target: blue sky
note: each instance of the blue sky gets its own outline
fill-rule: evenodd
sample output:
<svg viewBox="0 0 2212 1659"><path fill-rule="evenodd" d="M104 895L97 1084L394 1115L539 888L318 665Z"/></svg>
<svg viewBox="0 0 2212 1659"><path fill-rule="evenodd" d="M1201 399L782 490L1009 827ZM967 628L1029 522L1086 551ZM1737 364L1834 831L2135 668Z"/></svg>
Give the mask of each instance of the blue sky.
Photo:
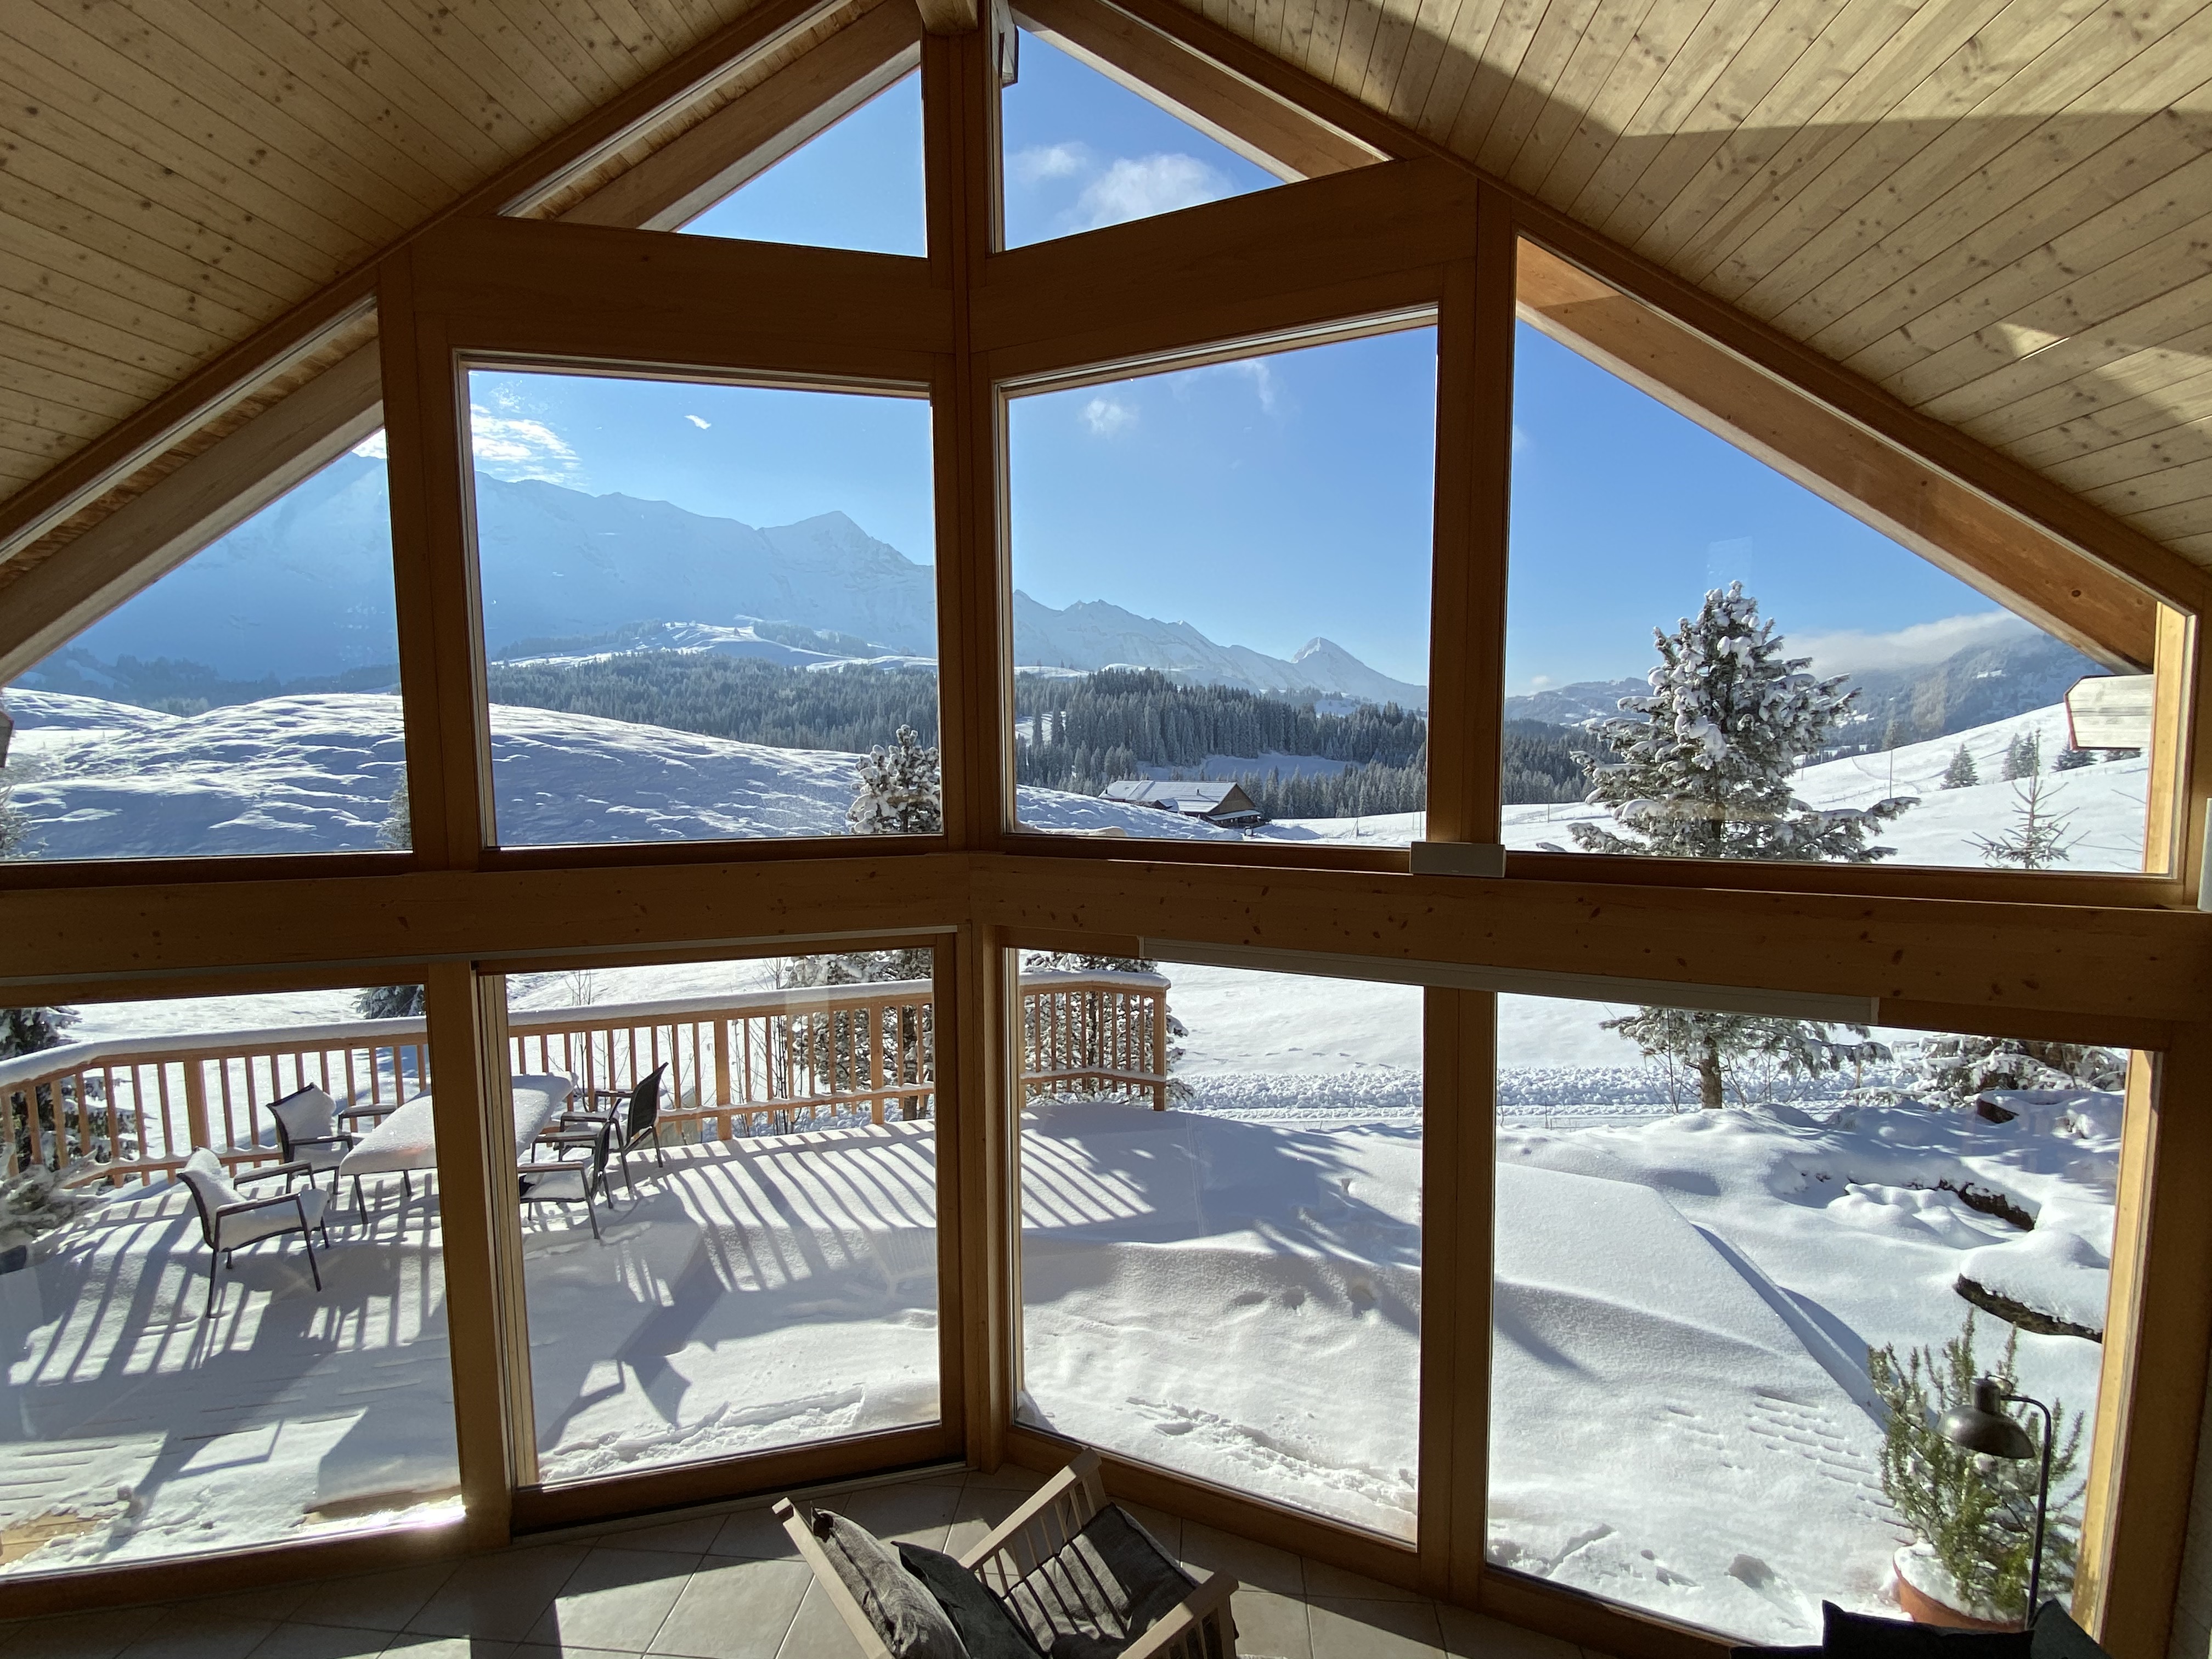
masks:
<svg viewBox="0 0 2212 1659"><path fill-rule="evenodd" d="M1425 680L1433 441L1434 334L1419 330L1217 367L1020 398L1012 406L1012 540L1015 583L1048 605L1099 599L1281 656L1323 635L1394 677ZM1652 659L1650 633L1694 609L1706 587L1741 577L1797 646L1814 645L1824 668L1934 659L2003 625L1989 600L1525 325L1517 331L1508 690L1643 673ZM927 404L915 399L545 374L478 374L471 386L479 465L502 477L542 477L594 494L620 492L767 526L839 509L918 562L934 561ZM1019 82L1004 96L1007 240L1018 243L1275 185L1270 176L1134 94L1025 33ZM919 80L908 76L693 223L698 231L912 253L922 252Z"/></svg>

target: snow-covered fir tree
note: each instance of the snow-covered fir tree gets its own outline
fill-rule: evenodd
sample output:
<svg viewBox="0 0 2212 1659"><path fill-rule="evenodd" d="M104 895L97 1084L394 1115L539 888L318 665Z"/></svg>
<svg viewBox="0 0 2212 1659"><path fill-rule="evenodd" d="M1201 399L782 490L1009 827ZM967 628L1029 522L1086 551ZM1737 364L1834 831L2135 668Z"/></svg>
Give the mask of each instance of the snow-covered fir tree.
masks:
<svg viewBox="0 0 2212 1659"><path fill-rule="evenodd" d="M63 1033L80 1018L72 1009L57 1006L32 1007L0 1008L0 1060L34 1053L60 1045L65 1039Z"/></svg>
<svg viewBox="0 0 2212 1659"><path fill-rule="evenodd" d="M407 781L403 775L392 797L386 817L379 830L379 846L388 849L406 851L411 848L411 812Z"/></svg>
<svg viewBox="0 0 2212 1659"><path fill-rule="evenodd" d="M1889 798L1861 808L1817 809L1796 797L1792 785L1798 767L1829 743L1855 699L1841 676L1824 678L1808 673L1809 658L1788 658L1772 623L1760 619L1757 601L1735 583L1707 593L1697 618L1683 620L1673 635L1654 630L1661 664L1649 675L1650 694L1621 700L1621 714L1595 730L1604 751L1576 755L1591 782L1588 800L1611 807L1617 830L1577 823L1571 831L1584 851L1698 858L1869 862L1892 854L1869 838L1917 802L1912 798Z"/></svg>
<svg viewBox="0 0 2212 1659"><path fill-rule="evenodd" d="M2062 749L2055 757L2052 769L2057 773L2088 767L2095 763L2095 756L2089 751L2069 745Z"/></svg>
<svg viewBox="0 0 2212 1659"><path fill-rule="evenodd" d="M878 1030L880 1017L854 1009L832 1009L780 1018L774 1024L770 1064L782 1091L796 1096L809 1092L808 1082L833 1079L836 1091L850 1091L865 1086L871 1072L880 1079L927 1084L934 1077L934 1006L928 992L915 1004L901 1007ZM934 961L933 950L924 946L811 955L783 959L776 966L775 981L780 989L932 980ZM927 1115L918 1097L898 1102L899 1115L909 1119Z"/></svg>
<svg viewBox="0 0 2212 1659"><path fill-rule="evenodd" d="M1905 1054L1914 1074L1903 1092L1933 1104L1949 1107L1967 1107L1986 1090L2120 1091L2125 1084L2126 1062L2121 1055L2108 1048L2058 1042L1948 1034L1927 1037Z"/></svg>
<svg viewBox="0 0 2212 1659"><path fill-rule="evenodd" d="M426 1012L426 994L421 984L367 987L355 999L356 1012L363 1018L378 1019L420 1017Z"/></svg>
<svg viewBox="0 0 2212 1659"><path fill-rule="evenodd" d="M2016 735L2008 744L2001 773L2002 781L2010 782L2040 775L2042 769L2039 735L2032 731Z"/></svg>
<svg viewBox="0 0 2212 1659"><path fill-rule="evenodd" d="M12 804L12 789L0 784L0 859L12 858L19 855L28 840L30 823L27 815Z"/></svg>
<svg viewBox="0 0 2212 1659"><path fill-rule="evenodd" d="M1132 999L1106 999L1102 993L1091 993L1079 1018L1057 1025L1043 1009L1024 999L1023 1006L1024 1053L1033 1052L1040 1041L1066 1043L1080 1037L1042 1069L1111 1068L1121 1063L1117 1057L1151 1052L1155 1041L1159 1043L1164 1071L1171 1074L1186 1053L1178 1040L1188 1036L1187 1025L1167 1007L1163 1034L1152 1031L1152 1004ZM1054 972L1158 974L1158 961L1071 951L1035 952L1022 959L1024 975ZM1167 1097L1178 1102L1191 1097L1190 1085L1170 1076Z"/></svg>
<svg viewBox="0 0 2212 1659"><path fill-rule="evenodd" d="M2049 869L2068 860L2080 837L2069 836L2070 814L2054 811L2048 798L2061 792L2047 786L2040 775L2031 773L2014 784L2015 810L2012 827L1995 836L1976 835L1972 841L1990 866L2031 870Z"/></svg>
<svg viewBox="0 0 2212 1659"><path fill-rule="evenodd" d="M943 828L939 750L922 744L912 727L901 726L890 747L878 745L859 764L855 786L855 797L847 814L852 832L863 835L922 835L939 833Z"/></svg>
<svg viewBox="0 0 2212 1659"><path fill-rule="evenodd" d="M1768 1071L1789 1077L1815 1076L1835 1071L1859 1052L1859 1045L1833 1042L1827 1024L1736 1013L1646 1006L1634 1014L1603 1022L1603 1027L1633 1040L1645 1056L1682 1066L1697 1079L1700 1108L1717 1110L1724 1106L1732 1082L1740 1103L1754 1103L1739 1079L1746 1066L1762 1064ZM1844 1027L1863 1040L1869 1036L1866 1027Z"/></svg>
<svg viewBox="0 0 2212 1659"><path fill-rule="evenodd" d="M1972 757L1963 743L1954 754L1942 780L1942 787L1947 790L1972 787L1979 782L1978 769Z"/></svg>

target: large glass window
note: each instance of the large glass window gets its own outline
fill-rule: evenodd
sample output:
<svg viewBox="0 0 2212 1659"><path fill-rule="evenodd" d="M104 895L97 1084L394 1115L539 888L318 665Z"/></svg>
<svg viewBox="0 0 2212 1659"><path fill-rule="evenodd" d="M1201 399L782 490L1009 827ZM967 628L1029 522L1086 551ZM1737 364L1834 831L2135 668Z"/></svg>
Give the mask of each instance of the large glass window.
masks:
<svg viewBox="0 0 2212 1659"><path fill-rule="evenodd" d="M1024 29L1017 33L1017 81L1004 89L1000 99L1004 246L1015 247L1265 189L1281 182L1278 177L1098 69Z"/></svg>
<svg viewBox="0 0 2212 1659"><path fill-rule="evenodd" d="M932 832L940 825L928 404L921 398L480 368L469 374L475 501L498 835L506 846Z"/></svg>
<svg viewBox="0 0 2212 1659"><path fill-rule="evenodd" d="M933 951L917 949L534 973L507 981L523 1254L540 1480L551 1484L937 1422L939 1417Z"/></svg>
<svg viewBox="0 0 2212 1659"><path fill-rule="evenodd" d="M1682 411L1692 397L1650 376L1632 385L1610 366L1680 331L1575 272L1575 298L1528 307L1516 331L1504 747L1504 839L1511 848L1655 856L1863 862L2068 871L2144 869L2153 624L2147 599L2128 659L2091 656L1883 532L1733 441Z"/></svg>
<svg viewBox="0 0 2212 1659"><path fill-rule="evenodd" d="M0 857L50 860L159 858L382 850L409 845L392 562L381 433L321 470L129 600L14 681L0 698L13 738L0 725Z"/></svg>
<svg viewBox="0 0 2212 1659"><path fill-rule="evenodd" d="M1024 1104L1020 1131L1023 1356L1018 1419L1166 1469L1404 1540L1415 1535L1421 1289L1422 994L1419 989L1265 972L1079 956L1030 956L1019 980Z"/></svg>
<svg viewBox="0 0 2212 1659"><path fill-rule="evenodd" d="M1737 1014L1504 996L1499 1003L1496 1265L1488 1553L1490 1562L1753 1643L1817 1641L1823 1599L1860 1612L1925 1614L1924 1597L1978 1619L2016 1621L2024 1609L2037 1479L2033 1462L1975 1462L1935 1434L1934 1421L1984 1374L2051 1407L2057 1423L2044 1595L2068 1591L2100 1376L2127 1056L2076 1045L1844 1026ZM2039 1442L2039 1415L2007 1407Z"/></svg>
<svg viewBox="0 0 2212 1659"><path fill-rule="evenodd" d="M1009 406L1015 745L1019 827L1052 833L1401 847L1421 835L1425 794L1435 390L1435 331L1412 329L1015 397Z"/></svg>
<svg viewBox="0 0 2212 1659"><path fill-rule="evenodd" d="M428 1057L417 988L404 986L0 1011L0 1101L7 1138L0 1193L0 1347L10 1407L0 1425L0 1577L33 1575L458 1518L459 1513L435 1141L429 1130Z"/></svg>
<svg viewBox="0 0 2212 1659"><path fill-rule="evenodd" d="M908 73L682 226L688 234L916 256L927 253L921 81L918 71Z"/></svg>

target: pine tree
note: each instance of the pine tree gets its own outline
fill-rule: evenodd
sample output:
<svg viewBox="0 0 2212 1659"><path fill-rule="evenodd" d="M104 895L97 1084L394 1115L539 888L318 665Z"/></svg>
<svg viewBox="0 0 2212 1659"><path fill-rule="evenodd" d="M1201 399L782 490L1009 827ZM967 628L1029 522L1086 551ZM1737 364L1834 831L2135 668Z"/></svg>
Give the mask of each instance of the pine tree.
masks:
<svg viewBox="0 0 2212 1659"><path fill-rule="evenodd" d="M771 1066L783 1093L802 1093L802 1079L829 1077L835 1090L847 1093L866 1086L872 1053L883 1076L888 1043L895 1048L896 1082L925 1085L934 1077L934 1004L927 996L921 1004L896 1011L896 1032L876 1030L862 1010L837 1009L781 1017L775 1023ZM776 981L781 989L933 979L934 960L933 949L924 946L815 955L785 959L777 965ZM900 1115L907 1120L927 1115L918 1096L900 1101Z"/></svg>
<svg viewBox="0 0 2212 1659"><path fill-rule="evenodd" d="M1982 851L1985 862L1994 866L2042 871L2068 860L2080 837L2068 838L2067 832L2071 815L2051 811L2045 797L2058 792L2047 789L2040 775L2029 772L2014 787L2016 805L2014 828L1998 836L1975 836L1973 843Z"/></svg>
<svg viewBox="0 0 2212 1659"><path fill-rule="evenodd" d="M380 829L379 845L386 848L404 851L411 848L411 815L407 781L403 774L391 799L387 815Z"/></svg>
<svg viewBox="0 0 2212 1659"><path fill-rule="evenodd" d="M1906 1087L1907 1093L1940 1107L1966 1108L1989 1090L2119 1091L2125 1085L2126 1063L2121 1055L2107 1048L2050 1040L2027 1040L1960 1034L1929 1036L1919 1043L1914 1079Z"/></svg>
<svg viewBox="0 0 2212 1659"><path fill-rule="evenodd" d="M65 1040L62 1033L80 1018L72 1009L58 1006L17 1007L0 1009L0 1060L34 1053L60 1045Z"/></svg>
<svg viewBox="0 0 2212 1659"><path fill-rule="evenodd" d="M2032 731L2017 734L2008 745L2001 774L2002 781L2010 782L2039 775L2042 771L2039 736Z"/></svg>
<svg viewBox="0 0 2212 1659"><path fill-rule="evenodd" d="M1976 786L1979 782L1978 769L1972 757L1963 743L1954 754L1942 781L1942 787L1948 790Z"/></svg>
<svg viewBox="0 0 2212 1659"><path fill-rule="evenodd" d="M2095 756L2089 751L2069 745L2059 750L2054 761L2053 771L2061 772L2085 768L2095 763Z"/></svg>
<svg viewBox="0 0 2212 1659"><path fill-rule="evenodd" d="M1982 1372L1974 1353L1975 1316L1970 1310L1960 1335L1945 1343L1939 1356L1923 1346L1911 1351L1901 1364L1894 1345L1872 1350L1867 1358L1869 1383L1887 1410L1880 1470L1883 1492L1972 1605L1959 1611L2015 1618L2025 1613L2039 1474L2039 1461L1981 1457L1944 1439L1935 1425L1943 1412L1971 1401L1972 1382ZM2044 1546L2043 1590L2062 1597L2071 1586L2077 1550L2080 1489L2065 1490L2078 1462L2082 1424L2053 1398L2051 1409L2051 1505ZM2016 1391L2016 1328L1992 1374L2007 1394ZM2018 1418L2033 1439L2039 1439L2042 1424L2023 1409Z"/></svg>
<svg viewBox="0 0 2212 1659"><path fill-rule="evenodd" d="M0 859L19 857L28 839L31 826L28 816L12 804L12 788L0 785Z"/></svg>
<svg viewBox="0 0 2212 1659"><path fill-rule="evenodd" d="M943 831L939 750L921 744L912 726L902 726L897 729L893 747L876 746L858 765L854 799L848 811L848 823L853 833L863 835L927 835Z"/></svg>
<svg viewBox="0 0 2212 1659"><path fill-rule="evenodd" d="M1917 801L1896 797L1862 808L1814 809L1793 795L1796 769L1830 742L1856 694L1844 690L1844 676L1821 679L1807 672L1809 659L1788 659L1772 623L1759 617L1757 602L1735 584L1707 592L1698 618L1683 620L1673 635L1654 630L1661 665L1650 674L1650 695L1621 700L1622 714L1595 729L1604 755L1577 754L1593 786L1587 799L1612 807L1619 831L1577 823L1571 830L1583 850L1617 854L1717 859L1875 861L1894 850L1868 844L1870 836Z"/></svg>
<svg viewBox="0 0 2212 1659"><path fill-rule="evenodd" d="M366 1020L422 1017L426 1012L426 994L422 985L380 985L364 988L355 997L356 1012Z"/></svg>
<svg viewBox="0 0 2212 1659"><path fill-rule="evenodd" d="M1635 1042L1647 1057L1684 1064L1698 1079L1700 1107L1717 1110L1724 1104L1728 1084L1747 1061L1763 1060L1788 1076L1814 1076L1838 1070L1846 1050L1830 1039L1828 1024L1767 1017L1646 1006L1632 1015L1603 1022L1603 1029L1618 1031ZM1867 1027L1854 1025L1844 1028L1865 1039Z"/></svg>

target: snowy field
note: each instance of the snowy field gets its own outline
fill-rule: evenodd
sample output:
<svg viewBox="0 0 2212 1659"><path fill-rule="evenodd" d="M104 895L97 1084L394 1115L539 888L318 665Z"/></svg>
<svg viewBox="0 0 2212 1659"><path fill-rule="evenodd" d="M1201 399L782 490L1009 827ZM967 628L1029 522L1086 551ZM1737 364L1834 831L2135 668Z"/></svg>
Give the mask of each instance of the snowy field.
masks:
<svg viewBox="0 0 2212 1659"><path fill-rule="evenodd" d="M52 859L374 850L404 768L398 698L371 694L280 697L185 718L88 697L10 690L6 705L19 726L6 773L32 828L31 855ZM856 757L835 752L780 750L594 717L499 705L490 711L500 837L514 846L844 834ZM1814 806L1864 805L1896 793L1921 800L1880 836L1902 864L1982 866L1977 836L2003 835L2019 811L2014 786L1997 781L2007 745L2024 732L2039 735L2046 768L2067 742L2064 709L2055 706L1930 742L1807 768L1798 793ZM2046 778L2045 807L2065 818L2072 871L2140 869L2148 762L2141 758L2102 763ZM1241 832L1102 799L1022 787L1016 811L1024 827L1094 836L1236 842ZM1425 833L1422 813L1271 823L1248 833L1251 840L1401 847ZM1569 825L1606 817L1591 806L1508 806L1504 842L1515 849L1577 850ZM1962 744L1975 757L1984 783L1947 792L1940 780Z"/></svg>

